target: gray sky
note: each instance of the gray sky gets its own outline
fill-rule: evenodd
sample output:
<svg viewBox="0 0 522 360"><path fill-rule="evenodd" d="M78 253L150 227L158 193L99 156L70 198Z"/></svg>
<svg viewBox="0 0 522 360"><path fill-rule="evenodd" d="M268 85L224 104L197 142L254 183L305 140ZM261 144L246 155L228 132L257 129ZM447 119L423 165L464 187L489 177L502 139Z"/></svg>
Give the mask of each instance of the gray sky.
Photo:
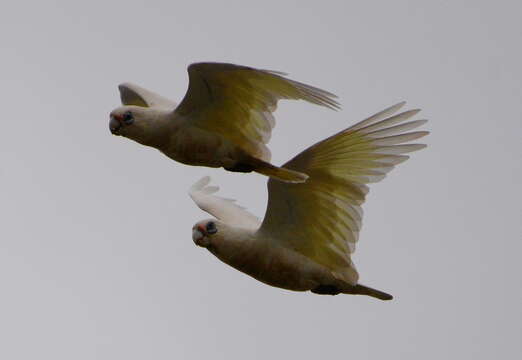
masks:
<svg viewBox="0 0 522 360"><path fill-rule="evenodd" d="M372 359L514 359L522 357L520 256L522 238L520 197L522 116L520 102L522 93L520 1L371 1L361 2L277 1L153 2L120 1L86 2L56 1L6 2L0 12L2 125L0 151L0 358L5 359L304 359L331 358ZM276 165L284 162L309 145L389 105L407 99L409 107L421 107L432 134L425 139L430 146L393 171L384 182L374 185L365 208L365 221L358 249L354 256L363 283L394 294L391 303L355 296L329 297L270 288L227 266L191 242L191 226L206 216L190 200L185 190L203 175L211 175L225 196L235 198L261 217L266 203L265 177L253 174L243 175L177 164L156 151L108 133L108 113L120 103L116 84L129 80L179 101L187 88L186 65L202 60L223 61L288 72L291 78L338 93L344 110L335 112L300 102L282 102L276 114L278 123L270 143Z"/></svg>

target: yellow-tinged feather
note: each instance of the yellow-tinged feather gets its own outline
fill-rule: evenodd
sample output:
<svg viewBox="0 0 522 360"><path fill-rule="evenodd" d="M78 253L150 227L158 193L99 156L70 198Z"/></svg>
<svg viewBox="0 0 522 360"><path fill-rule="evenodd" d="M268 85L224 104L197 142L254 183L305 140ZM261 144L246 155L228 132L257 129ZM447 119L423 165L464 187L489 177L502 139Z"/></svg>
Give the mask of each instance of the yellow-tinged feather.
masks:
<svg viewBox="0 0 522 360"><path fill-rule="evenodd" d="M211 63L197 63L189 66L189 87L185 97L176 110L175 114L189 119L193 125L220 135L229 140L251 155L256 156L265 161L270 161L270 154L265 145L270 139L272 128L276 125L272 113L276 108L278 101L282 99L301 99L322 106L336 109L340 106L334 99L335 95L323 90L285 78L281 73L229 64Z"/></svg>
<svg viewBox="0 0 522 360"><path fill-rule="evenodd" d="M270 179L268 184L269 198L266 214L259 232L276 233L272 238L292 249L329 268L336 277L352 284L357 282L358 276L350 257L358 240L362 222L362 208L368 189L367 184L382 180L389 171L410 157L402 154L425 148L424 144L401 144L428 135L426 131L403 133L424 124L426 120L405 121L417 114L420 110L411 110L392 116L405 103L399 103L372 116L335 135L315 144L286 163L283 167L308 174L310 178L303 184L290 184Z"/></svg>

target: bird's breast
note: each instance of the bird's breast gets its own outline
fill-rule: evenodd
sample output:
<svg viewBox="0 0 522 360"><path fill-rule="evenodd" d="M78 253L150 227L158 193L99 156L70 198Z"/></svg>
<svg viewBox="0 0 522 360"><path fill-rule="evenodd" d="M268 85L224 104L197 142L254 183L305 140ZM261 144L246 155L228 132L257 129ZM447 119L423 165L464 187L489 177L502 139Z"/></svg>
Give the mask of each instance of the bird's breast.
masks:
<svg viewBox="0 0 522 360"><path fill-rule="evenodd" d="M219 135L210 133L206 131L195 128L180 129L170 137L169 141L164 148L160 149L167 156L177 161L185 164L198 166L219 167L227 165L225 160L229 157L230 147Z"/></svg>
<svg viewBox="0 0 522 360"><path fill-rule="evenodd" d="M286 248L276 245L264 244L259 246L252 246L248 252L243 252L231 257L223 258L216 254L220 259L238 270L260 281L269 285L290 290L299 291L304 291L309 290L317 285L323 271L319 265L315 264L310 260L295 252Z"/></svg>

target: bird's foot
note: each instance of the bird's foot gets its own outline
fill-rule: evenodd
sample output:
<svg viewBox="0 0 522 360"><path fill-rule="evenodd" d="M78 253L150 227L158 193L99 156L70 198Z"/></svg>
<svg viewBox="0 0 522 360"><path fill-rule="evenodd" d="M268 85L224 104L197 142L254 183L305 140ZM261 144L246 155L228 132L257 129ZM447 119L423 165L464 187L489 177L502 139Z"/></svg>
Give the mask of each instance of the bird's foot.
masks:
<svg viewBox="0 0 522 360"><path fill-rule="evenodd" d="M238 172L247 173L252 172L254 169L255 168L251 165L243 163L237 163L232 167L225 167L224 169L228 171L234 172Z"/></svg>
<svg viewBox="0 0 522 360"><path fill-rule="evenodd" d="M325 295L336 295L342 292L334 285L320 285L310 290L313 293Z"/></svg>

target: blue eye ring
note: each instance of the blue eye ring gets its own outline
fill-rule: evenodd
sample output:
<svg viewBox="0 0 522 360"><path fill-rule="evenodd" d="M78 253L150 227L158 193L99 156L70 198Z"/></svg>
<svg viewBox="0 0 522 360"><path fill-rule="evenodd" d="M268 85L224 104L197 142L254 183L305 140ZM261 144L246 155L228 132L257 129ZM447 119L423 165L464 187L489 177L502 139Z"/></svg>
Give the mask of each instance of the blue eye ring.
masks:
<svg viewBox="0 0 522 360"><path fill-rule="evenodd" d="M215 223L211 221L207 223L205 229L206 233L211 235L217 233L217 228Z"/></svg>
<svg viewBox="0 0 522 360"><path fill-rule="evenodd" d="M128 111L127 111L123 114L122 119L123 117L123 122L128 125L132 124L134 121L133 115L132 112Z"/></svg>

